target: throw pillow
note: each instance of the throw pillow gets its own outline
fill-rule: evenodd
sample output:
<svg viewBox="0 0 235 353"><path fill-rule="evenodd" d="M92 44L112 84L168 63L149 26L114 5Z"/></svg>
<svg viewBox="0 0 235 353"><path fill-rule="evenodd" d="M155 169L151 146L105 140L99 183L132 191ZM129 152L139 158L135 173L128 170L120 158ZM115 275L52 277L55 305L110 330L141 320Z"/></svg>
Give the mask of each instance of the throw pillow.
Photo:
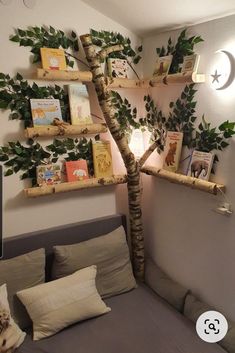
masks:
<svg viewBox="0 0 235 353"><path fill-rule="evenodd" d="M147 285L176 309L181 312L183 312L185 298L188 292L188 290L178 283L174 281L170 278L148 257L145 264L145 281Z"/></svg>
<svg viewBox="0 0 235 353"><path fill-rule="evenodd" d="M41 283L45 282L45 249L39 249L23 255L22 255L9 259L0 261L0 285L6 283L7 285L9 303L12 316L17 324L22 328L25 328L31 325L31 321L24 307L21 303L16 296L16 292L20 290L34 286Z"/></svg>
<svg viewBox="0 0 235 353"><path fill-rule="evenodd" d="M97 273L96 266L90 266L74 273L66 277L53 281L38 285L34 287L17 292L18 296L25 306L33 322L33 339L38 340L52 335L66 327L74 323L109 312L111 309L105 305L98 293L95 285L96 271Z"/></svg>
<svg viewBox="0 0 235 353"><path fill-rule="evenodd" d="M133 275L128 246L126 240L126 235L123 227L122 226L107 234L90 240L71 245L59 246L54 246L54 253L55 255L53 267L53 278L59 278L70 274L82 268L92 265L92 264L97 265L97 279L96 283L99 294L103 297L108 297L128 291L136 287L136 283Z"/></svg>
<svg viewBox="0 0 235 353"><path fill-rule="evenodd" d="M6 284L3 284L0 288L0 352L12 352L18 347L22 344L26 335L16 324L12 318L10 313L10 309L7 296L7 289Z"/></svg>

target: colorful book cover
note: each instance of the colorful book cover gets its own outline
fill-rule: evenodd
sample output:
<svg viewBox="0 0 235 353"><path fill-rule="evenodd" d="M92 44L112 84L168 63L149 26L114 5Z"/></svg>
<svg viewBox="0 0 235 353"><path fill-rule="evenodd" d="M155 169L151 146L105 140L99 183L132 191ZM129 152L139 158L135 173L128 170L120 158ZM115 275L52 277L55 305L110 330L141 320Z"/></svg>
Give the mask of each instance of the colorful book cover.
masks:
<svg viewBox="0 0 235 353"><path fill-rule="evenodd" d="M164 159L163 168L170 171L175 172L178 170L181 153L183 137L183 133L180 132L168 131L167 134L165 147L164 152Z"/></svg>
<svg viewBox="0 0 235 353"><path fill-rule="evenodd" d="M61 183L61 170L59 165L55 164L49 164L47 165L41 165L37 166L36 171L37 179L37 183L39 186L52 185L56 184Z"/></svg>
<svg viewBox="0 0 235 353"><path fill-rule="evenodd" d="M44 48L40 48L41 57L42 65L43 69L58 70L66 70L67 66L66 63L65 54L63 49Z"/></svg>
<svg viewBox="0 0 235 353"><path fill-rule="evenodd" d="M113 58L108 58L108 74L110 77L123 78L128 78L128 74L129 68L127 61L128 60L123 59Z"/></svg>
<svg viewBox="0 0 235 353"><path fill-rule="evenodd" d="M94 169L95 177L98 178L108 177L113 175L112 155L111 154L111 146L109 141L97 141L92 144L93 157Z"/></svg>
<svg viewBox="0 0 235 353"><path fill-rule="evenodd" d="M75 161L71 161L65 162L66 167L67 179L68 182L71 182L84 180L89 178L88 170L87 161L83 159L82 159Z"/></svg>
<svg viewBox="0 0 235 353"><path fill-rule="evenodd" d="M58 119L62 121L62 116L61 112L60 101L57 99L30 99L31 109L33 122L34 126L51 125L53 124L54 119Z"/></svg>
<svg viewBox="0 0 235 353"><path fill-rule="evenodd" d="M184 58L182 66L181 73L192 72L197 72L200 56L197 54L192 54L194 55L184 56Z"/></svg>
<svg viewBox="0 0 235 353"><path fill-rule="evenodd" d="M161 76L166 76L168 73L171 65L172 59L172 55L167 55L169 56L158 57L155 64L155 70L154 68L153 78L155 78Z"/></svg>
<svg viewBox="0 0 235 353"><path fill-rule="evenodd" d="M90 108L90 104L88 92L86 86L81 83L77 83L79 84L72 84L68 86L69 102L70 107L71 121L72 125L88 124L92 124L93 122L91 116Z"/></svg>
<svg viewBox="0 0 235 353"><path fill-rule="evenodd" d="M194 150L190 161L188 170L187 175L193 177L200 179L207 180L209 180L210 175L213 163L214 155L211 153L198 151Z"/></svg>

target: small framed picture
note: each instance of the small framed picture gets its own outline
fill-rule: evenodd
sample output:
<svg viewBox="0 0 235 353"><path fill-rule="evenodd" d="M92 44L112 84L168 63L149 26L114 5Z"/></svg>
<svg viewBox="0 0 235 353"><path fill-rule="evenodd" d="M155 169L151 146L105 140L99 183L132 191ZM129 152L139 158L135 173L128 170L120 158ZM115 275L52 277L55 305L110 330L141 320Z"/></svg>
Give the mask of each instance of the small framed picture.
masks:
<svg viewBox="0 0 235 353"><path fill-rule="evenodd" d="M181 73L193 72L197 72L200 56L197 54L192 54L194 55L184 56L184 58L182 66Z"/></svg>
<svg viewBox="0 0 235 353"><path fill-rule="evenodd" d="M154 79L156 77L162 76L166 76L168 74L172 60L172 55L167 55L169 56L158 57L156 61L155 67L153 75Z"/></svg>

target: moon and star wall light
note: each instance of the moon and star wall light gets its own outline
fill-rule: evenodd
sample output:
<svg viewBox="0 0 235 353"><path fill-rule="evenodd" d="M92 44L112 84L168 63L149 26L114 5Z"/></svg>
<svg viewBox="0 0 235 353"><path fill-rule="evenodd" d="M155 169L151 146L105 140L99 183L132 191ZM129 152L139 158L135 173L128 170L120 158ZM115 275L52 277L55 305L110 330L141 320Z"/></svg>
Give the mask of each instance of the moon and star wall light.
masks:
<svg viewBox="0 0 235 353"><path fill-rule="evenodd" d="M213 87L217 90L223 90L227 88L231 85L234 80L235 76L235 59L231 52L222 49L215 52L220 54L220 59L217 64L215 68L214 73L210 75L212 80L211 83Z"/></svg>

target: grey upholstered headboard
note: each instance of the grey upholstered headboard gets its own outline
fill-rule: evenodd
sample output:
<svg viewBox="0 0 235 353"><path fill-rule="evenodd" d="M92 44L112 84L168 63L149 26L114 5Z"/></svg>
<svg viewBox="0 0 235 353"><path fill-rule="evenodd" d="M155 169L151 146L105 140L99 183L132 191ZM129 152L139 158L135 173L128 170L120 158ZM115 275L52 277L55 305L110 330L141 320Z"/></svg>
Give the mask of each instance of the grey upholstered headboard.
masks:
<svg viewBox="0 0 235 353"><path fill-rule="evenodd" d="M4 239L3 240L3 260L17 256L40 248L45 248L47 261L46 268L47 278L52 266L53 256L53 245L60 245L71 244L81 242L104 234L110 232L121 225L123 225L126 231L126 217L118 214L100 218L61 226L29 233Z"/></svg>

